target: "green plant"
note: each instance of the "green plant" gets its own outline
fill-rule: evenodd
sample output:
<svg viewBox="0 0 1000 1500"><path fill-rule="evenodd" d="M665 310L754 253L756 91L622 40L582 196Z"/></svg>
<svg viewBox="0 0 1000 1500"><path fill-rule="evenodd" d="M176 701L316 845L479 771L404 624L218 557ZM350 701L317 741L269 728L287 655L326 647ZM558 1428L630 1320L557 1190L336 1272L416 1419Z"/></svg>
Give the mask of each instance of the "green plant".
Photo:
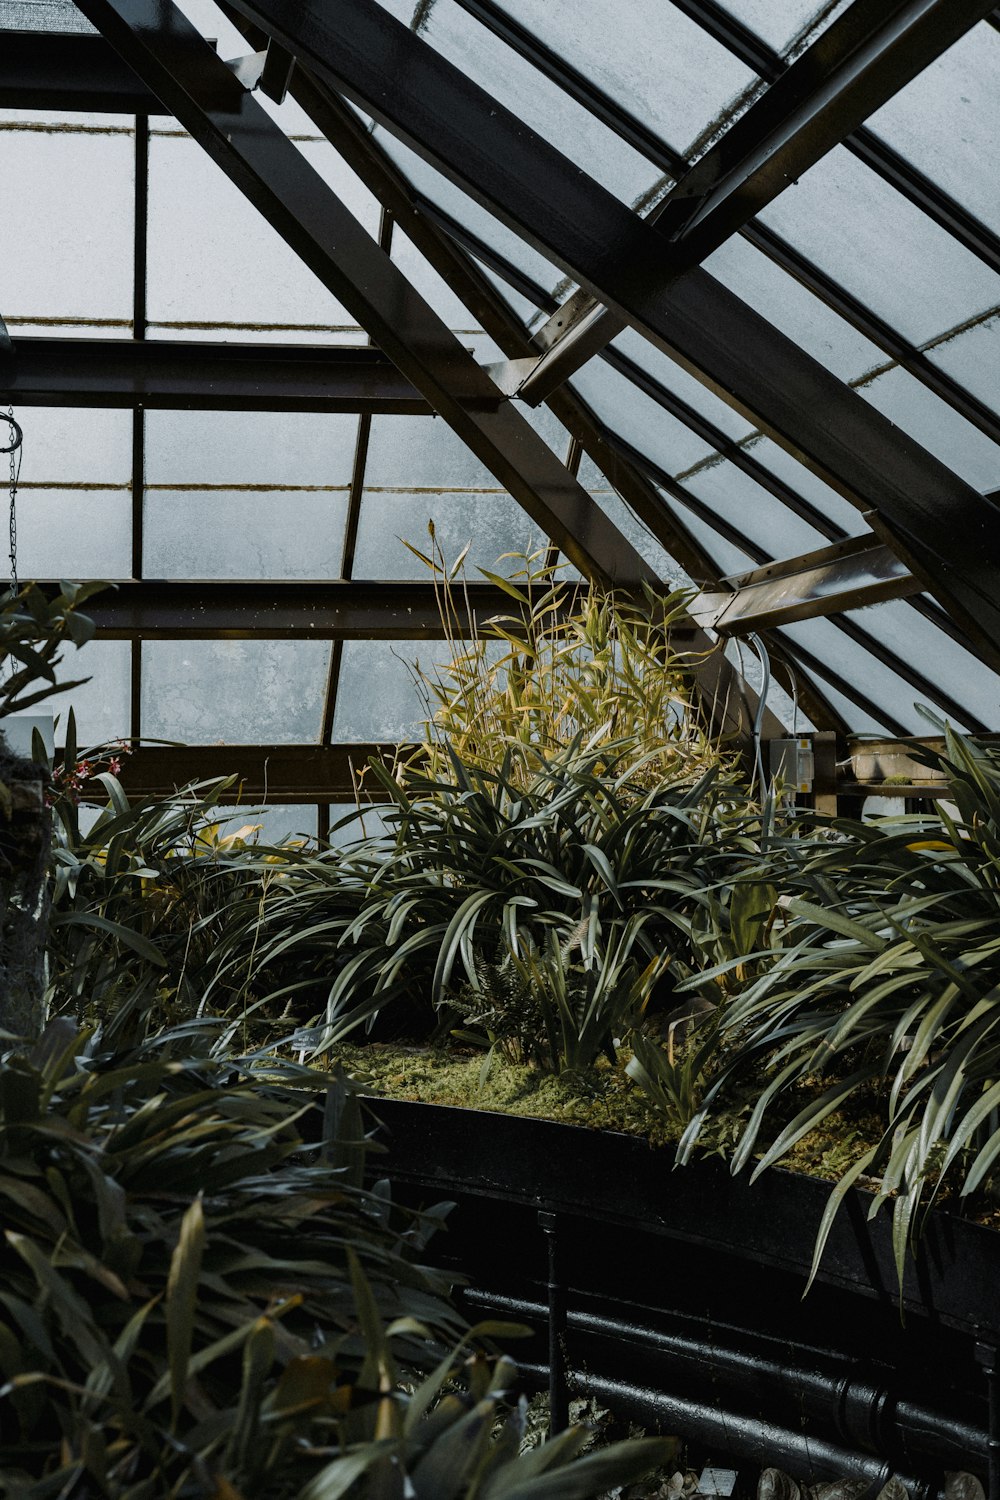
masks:
<svg viewBox="0 0 1000 1500"><path fill-rule="evenodd" d="M4 1237L0 1252L0 1366L5 1494L92 1493L127 1496L215 1492L210 1488L186 1489L181 1478L202 1480L222 1459L233 1476L270 1449L266 1422L280 1422L315 1359L333 1351L342 1369L355 1370L360 1350L348 1251L362 1260L383 1316L414 1319L452 1339L460 1325L444 1297L445 1283L413 1262L438 1217L391 1216L385 1190L366 1191L359 1185L364 1153L355 1100L342 1081L262 1057L241 1061L206 1055L212 1028L191 1026L161 1035L138 1052L108 1050L64 1019L52 1023L32 1052L8 1054L0 1071L0 1195L4 1203ZM316 1118L313 1144L297 1128L307 1114ZM411 1356L426 1336L409 1334ZM269 1396L277 1416L256 1409Z"/></svg>
<svg viewBox="0 0 1000 1500"><path fill-rule="evenodd" d="M107 586L100 582L77 584L67 582L60 585L60 592L50 598L36 584L28 583L15 592L9 589L0 598L0 662L11 657L20 664L0 679L0 719L16 712L24 711L53 696L79 686L84 679L58 682L56 672L65 644L81 646L94 635L94 623L79 611L79 605Z"/></svg>
<svg viewBox="0 0 1000 1500"><path fill-rule="evenodd" d="M51 1009L102 1024L109 1039L136 1039L148 1030L202 1013L210 990L215 1011L238 1013L245 1023L255 1008L245 983L253 949L254 929L246 914L258 913L279 863L296 852L258 845L253 822L227 833L219 820L220 806L236 797L235 777L189 784L167 799L129 798L114 772L122 750L118 745L78 754L71 710L63 756L55 769L53 789L52 913L49 938L49 1000ZM81 821L77 788L100 782L108 801L86 824ZM218 982L217 954L227 939L229 984ZM238 963L232 937L237 928L247 938Z"/></svg>
<svg viewBox="0 0 1000 1500"><path fill-rule="evenodd" d="M5 1230L0 1250L0 1491L15 1500L60 1496L134 1500L351 1497L372 1500L409 1493L429 1497L583 1497L638 1476L671 1445L628 1444L564 1470L584 1433L566 1433L535 1455L517 1458L517 1412L501 1434L492 1432L513 1367L473 1352L483 1339L521 1329L488 1323L466 1333L443 1295L444 1281L414 1262L441 1215L392 1212L385 1184L366 1191L359 1185L365 1150L354 1097L340 1080L262 1056L243 1060L206 1056L206 1024L163 1033L137 1052L108 1051L65 1019L54 1022L31 1052L9 1053L0 1072L0 1184ZM313 1144L297 1128L309 1113L317 1118Z"/></svg>
<svg viewBox="0 0 1000 1500"><path fill-rule="evenodd" d="M592 586L562 581L560 565L545 563L543 553L508 555L518 566L508 575L478 570L513 600L512 613L488 621L471 642L463 640L462 614L454 597L464 589L463 556L447 567L431 528L431 556L415 551L434 576L443 626L452 646L452 660L433 675L420 674L432 711L418 755L399 772L404 782L413 768L432 779L448 775L452 754L470 769L499 773L511 746L519 752L507 762L507 774L528 782L550 757L579 744L594 753L605 747L620 772L631 767L647 786L668 780L695 779L708 768L733 764L708 731L692 685L693 655L676 648L672 633L684 617L690 595L682 590L632 601Z"/></svg>
<svg viewBox="0 0 1000 1500"><path fill-rule="evenodd" d="M613 744L594 752L575 743L529 770L511 746L498 772L465 765L455 753L447 777L411 774L404 787L377 769L396 803L386 816L390 836L340 853L301 858L283 871L263 914L254 983L263 991L267 970L276 965L309 975L272 990L272 1000L328 983L318 1044L329 1045L379 1015L392 1001L410 1035L463 1017L479 1016L485 1029L528 1050L548 1067L583 1066L632 1026L655 991L689 975L698 961L694 927L715 920L732 871L755 853L756 820L734 801L731 786L714 767L695 780L644 788L633 762L618 772Z"/></svg>
<svg viewBox="0 0 1000 1500"><path fill-rule="evenodd" d="M945 754L930 758L948 780L957 813L864 823L838 819L828 828L800 827L770 846L768 874L783 890L784 925L773 934L777 945L760 975L729 1003L721 1025L729 1056L680 1144L681 1158L689 1155L709 1114L739 1080L756 1077L760 1093L732 1162L737 1171L758 1155L755 1176L846 1103L859 1098L883 1111L882 1137L853 1163L832 1194L819 1234L817 1261L838 1203L862 1174L882 1178L870 1212L892 1202L895 1249L901 1276L907 1245L915 1242L925 1215L948 1182L962 1199L992 1184L1000 1152L1000 757L997 750L947 731ZM776 1112L780 1123L764 1134Z"/></svg>

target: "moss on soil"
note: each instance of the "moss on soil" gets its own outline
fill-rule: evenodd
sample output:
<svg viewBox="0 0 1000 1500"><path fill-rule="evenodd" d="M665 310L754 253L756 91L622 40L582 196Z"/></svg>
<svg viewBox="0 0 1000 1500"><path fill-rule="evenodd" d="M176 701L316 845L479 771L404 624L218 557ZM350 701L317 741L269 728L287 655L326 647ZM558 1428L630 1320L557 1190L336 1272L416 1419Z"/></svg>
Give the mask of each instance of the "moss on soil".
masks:
<svg viewBox="0 0 1000 1500"><path fill-rule="evenodd" d="M665 1119L620 1067L603 1058L590 1068L557 1076L495 1056L487 1062L487 1053L372 1043L338 1046L332 1057L365 1091L394 1098L547 1119L590 1128L620 1131L645 1137L659 1147L677 1142L680 1126ZM882 1134L875 1112L851 1115L843 1112L833 1115L801 1141L783 1158L782 1166L814 1176L836 1181ZM738 1110L729 1115L721 1113L706 1133L703 1154L726 1154L741 1134L747 1110ZM802 1101L797 1099L788 1106L794 1114Z"/></svg>
<svg viewBox="0 0 1000 1500"><path fill-rule="evenodd" d="M339 1045L330 1059L341 1064L347 1073L367 1091L396 1098L554 1120L592 1128L622 1131L647 1137L657 1145L677 1138L622 1071L603 1058L592 1068L556 1076L494 1056L488 1061L488 1054L374 1043L363 1045Z"/></svg>

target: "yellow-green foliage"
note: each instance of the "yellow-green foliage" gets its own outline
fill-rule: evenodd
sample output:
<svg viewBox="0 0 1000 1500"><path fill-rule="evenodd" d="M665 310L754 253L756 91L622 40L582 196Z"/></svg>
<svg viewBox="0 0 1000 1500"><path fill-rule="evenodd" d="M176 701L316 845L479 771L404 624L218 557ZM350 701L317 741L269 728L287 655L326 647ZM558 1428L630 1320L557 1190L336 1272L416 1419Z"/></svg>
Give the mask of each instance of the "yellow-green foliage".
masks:
<svg viewBox="0 0 1000 1500"><path fill-rule="evenodd" d="M542 761L576 743L594 749L611 746L618 773L635 766L643 785L695 777L726 758L709 734L694 698L690 673L696 657L676 649L671 632L685 613L688 597L684 590L627 601L592 586L563 581L558 567L544 563L542 552L525 556L509 578L481 569L485 577L512 598L512 614L492 620L471 643L463 639L460 562L447 569L434 543L431 557L419 554L433 571L445 631L453 647L453 659L434 676L422 674L432 707L419 764L433 776L447 770L452 753L467 766L495 772L510 754L514 777L532 777Z"/></svg>

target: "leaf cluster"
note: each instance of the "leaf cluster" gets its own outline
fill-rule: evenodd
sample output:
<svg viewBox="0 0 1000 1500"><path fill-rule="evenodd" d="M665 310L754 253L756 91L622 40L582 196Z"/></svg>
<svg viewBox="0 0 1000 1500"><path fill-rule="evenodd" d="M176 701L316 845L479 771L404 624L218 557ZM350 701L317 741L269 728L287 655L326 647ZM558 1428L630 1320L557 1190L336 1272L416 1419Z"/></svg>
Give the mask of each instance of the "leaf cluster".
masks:
<svg viewBox="0 0 1000 1500"><path fill-rule="evenodd" d="M253 923L240 922L249 912L255 919L275 868L285 853L258 844L253 822L227 834L219 808L237 796L235 777L192 783L165 800L129 797L116 776L103 770L91 778L103 786L106 804L86 821L74 796L58 795L53 801L52 904L49 939L49 997L52 1010L102 1025L110 1041L137 1040L147 1032L200 1014L209 1000L217 1013L239 1014L244 1026L241 1043L247 1045L246 1022L254 1007L245 985L253 944ZM62 781L71 785L80 762L72 710L60 770ZM220 953L225 942L228 959L226 983L219 982ZM101 763L101 748L86 753L88 767ZM233 943L235 930L246 933L246 950Z"/></svg>
<svg viewBox="0 0 1000 1500"><path fill-rule="evenodd" d="M838 819L828 824L802 823L769 846L766 875L782 893L774 947L757 975L729 1003L720 1024L727 1060L680 1145L681 1159L690 1155L707 1118L748 1076L757 1079L757 1100L733 1158L734 1171L755 1160L758 1174L851 1100L879 1101L883 1114L882 1134L841 1177L820 1230L818 1257L838 1203L861 1176L879 1181L870 1213L891 1201L898 1272L931 1207L946 1187L965 1200L993 1183L1000 1154L1000 757L996 749L948 732L937 766L948 779L955 812L871 822ZM790 1118L779 1118L796 1095L801 1097ZM779 1129L767 1129L778 1114Z"/></svg>
<svg viewBox="0 0 1000 1500"><path fill-rule="evenodd" d="M385 1184L367 1192L359 1184L365 1151L354 1099L342 1081L261 1058L222 1062L203 1055L201 1027L165 1032L138 1052L107 1051L66 1019L54 1022L30 1053L9 1053L0 1072L0 1195L5 1207L0 1254L0 1491L13 1499L173 1500L269 1496L269 1500L402 1500L403 1494L460 1500L558 1500L629 1482L658 1462L670 1445L634 1442L565 1468L586 1437L575 1429L522 1459L518 1454L520 1409L496 1432L514 1367L474 1352L483 1339L521 1331L488 1324L466 1333L443 1296L443 1282L414 1261L441 1215L392 1215ZM324 1097L324 1123L310 1146L298 1126Z"/></svg>
<svg viewBox="0 0 1000 1500"><path fill-rule="evenodd" d="M471 610L461 608L463 555L449 568L432 538L431 556L417 553L433 575L444 632L452 647L451 660L434 674L420 674L430 710L423 745L401 772L403 780L415 766L433 778L449 775L452 754L469 769L498 773L513 746L519 753L507 762L509 773L530 779L547 759L581 742L593 750L607 746L620 772L629 766L646 787L670 779L695 778L709 768L733 764L707 730L691 682L696 656L675 645L675 630L684 618L690 594L682 590L638 599L623 599L596 586L565 582L562 565L546 563L544 553L507 555L514 565L507 574L478 570L511 600L510 613L493 618L466 639Z"/></svg>
<svg viewBox="0 0 1000 1500"><path fill-rule="evenodd" d="M257 954L260 970L284 964L311 977L290 982L305 988L324 972L330 979L325 1008L318 1018L318 1044L327 1046L376 1018L392 1002L410 1027L477 1025L489 1037L515 1043L521 1054L550 1069L585 1067L640 1020L656 987L689 977L698 963L697 926L724 929L734 871L756 852L757 815L734 803L731 784L718 768L646 789L631 763L619 770L613 744L594 750L576 743L531 768L510 748L496 772L468 765L454 752L445 776L411 773L404 787L376 767L393 799L386 839L294 861L283 871L262 914Z"/></svg>
<svg viewBox="0 0 1000 1500"><path fill-rule="evenodd" d="M13 657L13 664L0 675L0 719L16 712L24 711L55 695L79 686L84 679L58 682L57 671L64 646L69 643L79 648L94 635L94 623L78 609L90 597L105 587L102 583L77 583L63 582L57 595L49 597L36 584L28 583L15 592L10 588L0 598L0 664Z"/></svg>

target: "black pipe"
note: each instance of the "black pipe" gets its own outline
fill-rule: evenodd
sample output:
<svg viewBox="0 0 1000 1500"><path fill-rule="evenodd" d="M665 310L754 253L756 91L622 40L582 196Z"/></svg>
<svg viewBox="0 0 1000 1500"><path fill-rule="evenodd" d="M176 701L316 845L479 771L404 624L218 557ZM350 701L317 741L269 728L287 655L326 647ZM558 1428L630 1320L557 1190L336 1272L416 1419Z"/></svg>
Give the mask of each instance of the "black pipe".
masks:
<svg viewBox="0 0 1000 1500"><path fill-rule="evenodd" d="M572 1387L642 1424L647 1430L683 1434L685 1439L711 1448L716 1461L726 1458L763 1467L778 1467L797 1479L811 1482L847 1478L864 1480L870 1487L870 1495L876 1495L892 1476L900 1479L910 1500L944 1500L943 1478L939 1485L901 1472L876 1457L858 1454L837 1444L740 1413L726 1412L708 1404L586 1371L569 1370ZM519 1370L529 1381L543 1386L547 1377L546 1366L520 1361Z"/></svg>
<svg viewBox="0 0 1000 1500"><path fill-rule="evenodd" d="M770 1405L770 1414L759 1419L770 1428L783 1431L774 1414L786 1409L794 1396L800 1417L824 1427L832 1451L889 1455L903 1463L961 1469L985 1467L988 1451L987 1434L954 1411L931 1410L891 1389L877 1371L868 1370L853 1360L821 1355L805 1346L782 1343L782 1361L761 1353L759 1338L752 1349L738 1345L749 1336L741 1330L713 1326L711 1336L661 1331L644 1324L573 1308L567 1311L567 1326L573 1335L574 1350L601 1371L601 1378L628 1391L651 1379L691 1391L691 1386L711 1386L711 1397L694 1398L685 1404L701 1414L715 1409L714 1402L740 1403L752 1398L756 1407ZM548 1309L538 1301L477 1288L466 1288L465 1300L521 1320L544 1320ZM799 1434L806 1449L821 1440ZM729 1417L719 1411L716 1421L724 1426ZM629 1374L622 1374L623 1357Z"/></svg>

